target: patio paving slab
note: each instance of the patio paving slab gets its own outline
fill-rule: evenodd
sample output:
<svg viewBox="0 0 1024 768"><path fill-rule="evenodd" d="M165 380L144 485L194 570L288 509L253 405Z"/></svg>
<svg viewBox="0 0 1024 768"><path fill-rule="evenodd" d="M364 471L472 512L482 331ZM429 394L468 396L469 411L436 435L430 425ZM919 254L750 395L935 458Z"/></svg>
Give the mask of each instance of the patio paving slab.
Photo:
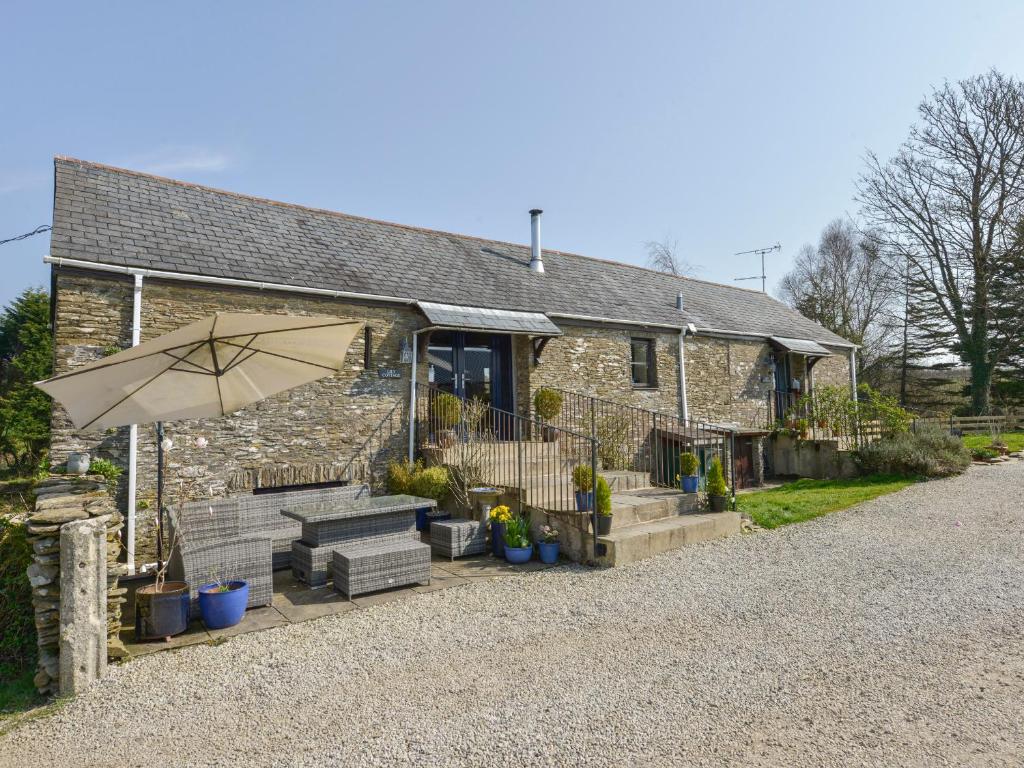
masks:
<svg viewBox="0 0 1024 768"><path fill-rule="evenodd" d="M216 630L207 630L211 639L216 640L228 638L239 635L286 625L290 623L288 619L272 606L270 607L254 608L247 610L241 622L235 626Z"/></svg>
<svg viewBox="0 0 1024 768"><path fill-rule="evenodd" d="M171 650L210 641L211 637L209 633L198 619L191 622L186 632L173 637L168 641L157 640L141 642L136 642L134 635L134 627L126 627L121 629L120 638L130 655L136 657L162 651Z"/></svg>

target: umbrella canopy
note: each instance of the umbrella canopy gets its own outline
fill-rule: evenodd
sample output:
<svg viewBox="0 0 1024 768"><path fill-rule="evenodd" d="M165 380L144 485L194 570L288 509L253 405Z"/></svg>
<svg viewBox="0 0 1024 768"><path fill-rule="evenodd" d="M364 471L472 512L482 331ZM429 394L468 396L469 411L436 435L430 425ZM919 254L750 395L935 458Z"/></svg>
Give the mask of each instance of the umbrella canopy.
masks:
<svg viewBox="0 0 1024 768"><path fill-rule="evenodd" d="M103 429L123 425L222 416L270 396L340 371L349 344L362 326L361 322L332 318L230 313L218 313L137 346L35 384L64 406L77 429Z"/></svg>

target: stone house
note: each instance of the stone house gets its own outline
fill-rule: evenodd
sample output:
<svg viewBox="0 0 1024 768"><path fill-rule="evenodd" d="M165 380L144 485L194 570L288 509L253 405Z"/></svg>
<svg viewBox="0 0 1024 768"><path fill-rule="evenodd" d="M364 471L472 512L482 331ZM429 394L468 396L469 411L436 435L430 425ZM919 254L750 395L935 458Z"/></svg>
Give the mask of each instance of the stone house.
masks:
<svg viewBox="0 0 1024 768"><path fill-rule="evenodd" d="M55 191L50 263L56 374L219 311L330 315L364 321L365 334L350 347L345 369L337 375L269 399L223 419L170 425L169 433L181 445L198 434L210 438L203 454L181 450L170 454L170 493L181 473L200 473L211 496L255 488L346 481L351 459L386 422L395 445L407 445L413 372L419 384L481 399L504 411L529 415L535 390L547 385L688 420L730 424L739 430L743 480L756 483L764 471L761 441L773 418L773 397L826 383L853 384L854 346L764 293L541 248L539 211L533 212L531 245L520 245L412 227L252 197L58 156L55 162ZM135 521L136 560L148 556L152 513L141 512L154 494L155 450L151 426L92 433L74 432L59 406L54 408L51 459L58 464L73 450L86 450L122 465L121 503Z"/></svg>

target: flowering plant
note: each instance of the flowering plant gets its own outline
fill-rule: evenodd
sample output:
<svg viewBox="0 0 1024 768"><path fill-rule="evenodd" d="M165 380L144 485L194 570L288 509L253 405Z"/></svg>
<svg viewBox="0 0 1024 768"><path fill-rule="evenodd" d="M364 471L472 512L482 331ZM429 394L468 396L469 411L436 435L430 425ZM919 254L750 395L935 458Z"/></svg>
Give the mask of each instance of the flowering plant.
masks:
<svg viewBox="0 0 1024 768"><path fill-rule="evenodd" d="M510 508L506 505L498 505L491 509L489 517L492 522L503 523L508 523L512 518L512 514Z"/></svg>
<svg viewBox="0 0 1024 768"><path fill-rule="evenodd" d="M553 543L557 541L559 534L558 530L548 525L543 525L540 529L540 534L541 540L545 543Z"/></svg>

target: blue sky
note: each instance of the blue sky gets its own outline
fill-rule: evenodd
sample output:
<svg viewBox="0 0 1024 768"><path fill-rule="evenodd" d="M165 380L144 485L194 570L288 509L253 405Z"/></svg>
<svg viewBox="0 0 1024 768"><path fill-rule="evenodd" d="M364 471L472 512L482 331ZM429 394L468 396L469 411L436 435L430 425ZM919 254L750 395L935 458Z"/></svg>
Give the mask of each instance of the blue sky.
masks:
<svg viewBox="0 0 1024 768"><path fill-rule="evenodd" d="M631 2L552 2L114 3L6 2L0 12L5 42L0 48L0 239L52 220L52 155L65 154L262 196L421 226L519 242L529 241L528 208L544 208L544 246L642 264L644 241L672 237L705 278L726 282L759 272L755 260L732 253L780 241L784 249L769 259L770 286L781 276L801 243L810 242L832 217L856 213L853 188L867 148L888 156L905 137L919 101L933 85L996 68L1019 77L1024 69L1024 4L1017 2ZM48 284L48 235L0 247L0 305L31 284Z"/></svg>

